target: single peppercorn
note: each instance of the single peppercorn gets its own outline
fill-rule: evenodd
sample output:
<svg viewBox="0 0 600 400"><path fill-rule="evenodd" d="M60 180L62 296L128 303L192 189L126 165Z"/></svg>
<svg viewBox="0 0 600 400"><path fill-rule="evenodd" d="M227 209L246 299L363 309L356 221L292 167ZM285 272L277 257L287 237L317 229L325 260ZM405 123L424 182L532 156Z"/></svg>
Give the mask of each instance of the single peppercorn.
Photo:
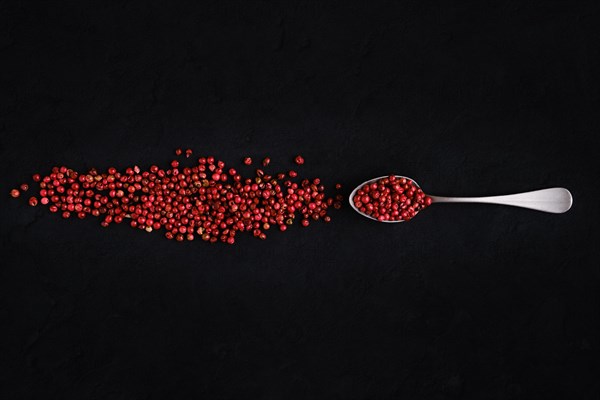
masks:
<svg viewBox="0 0 600 400"><path fill-rule="evenodd" d="M12 189L10 193L11 197L16 198L18 198L20 195L20 191L17 189Z"/></svg>
<svg viewBox="0 0 600 400"><path fill-rule="evenodd" d="M303 165L305 161L303 157L301 155L297 155L294 160L297 165Z"/></svg>
<svg viewBox="0 0 600 400"><path fill-rule="evenodd" d="M246 165L251 165L252 163L252 159L250 157L246 157L243 159L243 163Z"/></svg>

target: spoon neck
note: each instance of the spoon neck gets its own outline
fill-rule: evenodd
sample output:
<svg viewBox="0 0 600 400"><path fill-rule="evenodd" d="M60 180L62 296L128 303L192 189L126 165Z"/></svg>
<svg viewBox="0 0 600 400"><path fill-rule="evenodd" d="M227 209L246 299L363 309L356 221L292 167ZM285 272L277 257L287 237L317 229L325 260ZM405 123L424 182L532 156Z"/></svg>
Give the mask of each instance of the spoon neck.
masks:
<svg viewBox="0 0 600 400"><path fill-rule="evenodd" d="M492 197L449 197L443 196L427 195L432 199L432 203L469 203L490 202L492 199Z"/></svg>

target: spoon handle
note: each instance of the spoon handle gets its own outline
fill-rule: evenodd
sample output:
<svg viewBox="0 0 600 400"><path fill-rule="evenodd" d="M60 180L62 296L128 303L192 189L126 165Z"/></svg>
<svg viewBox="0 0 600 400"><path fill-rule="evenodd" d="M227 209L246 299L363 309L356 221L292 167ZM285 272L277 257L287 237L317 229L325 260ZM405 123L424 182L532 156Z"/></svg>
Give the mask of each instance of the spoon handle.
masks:
<svg viewBox="0 0 600 400"><path fill-rule="evenodd" d="M567 211L571 208L573 201L571 193L566 188L550 188L540 190L508 195L481 197L453 197L431 196L433 203L483 203L507 205L537 210L552 213L563 213Z"/></svg>

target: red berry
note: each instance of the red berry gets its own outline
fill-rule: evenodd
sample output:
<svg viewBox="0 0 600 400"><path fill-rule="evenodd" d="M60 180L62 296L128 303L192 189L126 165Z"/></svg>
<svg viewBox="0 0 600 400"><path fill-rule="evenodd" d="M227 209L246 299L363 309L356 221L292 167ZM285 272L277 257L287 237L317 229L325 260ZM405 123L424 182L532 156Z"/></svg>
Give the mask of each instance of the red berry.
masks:
<svg viewBox="0 0 600 400"><path fill-rule="evenodd" d="M10 193L11 197L16 198L18 198L20 195L20 193L18 189L12 189Z"/></svg>
<svg viewBox="0 0 600 400"><path fill-rule="evenodd" d="M249 157L245 157L243 161L244 164L247 165L251 165L252 163L252 159Z"/></svg>
<svg viewBox="0 0 600 400"><path fill-rule="evenodd" d="M303 165L305 161L303 157L301 155L297 155L294 160L297 165Z"/></svg>
<svg viewBox="0 0 600 400"><path fill-rule="evenodd" d="M29 198L29 205L32 206L37 206L38 202L37 198L33 196Z"/></svg>
<svg viewBox="0 0 600 400"><path fill-rule="evenodd" d="M262 164L265 167L269 165L271 160L269 159L271 158L267 157L263 159Z"/></svg>

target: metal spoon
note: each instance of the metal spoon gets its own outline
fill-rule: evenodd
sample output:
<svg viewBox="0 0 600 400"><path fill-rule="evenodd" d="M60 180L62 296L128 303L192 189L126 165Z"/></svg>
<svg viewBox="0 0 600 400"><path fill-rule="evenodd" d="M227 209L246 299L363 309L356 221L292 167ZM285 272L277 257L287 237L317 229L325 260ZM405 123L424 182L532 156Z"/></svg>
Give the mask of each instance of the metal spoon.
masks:
<svg viewBox="0 0 600 400"><path fill-rule="evenodd" d="M432 204L439 203L482 203L507 205L525 208L552 213L563 213L569 210L574 202L571 194L567 189L559 187L551 188L514 194L506 195L482 197L448 197L428 195L432 200ZM380 221L360 211L354 204L353 199L357 191L365 185L375 182L388 176L382 176L364 182L355 188L351 193L349 197L349 202L352 208L364 217L380 222L389 223L405 222L404 220L394 221ZM413 179L405 176L395 175L398 178L405 178L413 182L415 186L420 187Z"/></svg>

